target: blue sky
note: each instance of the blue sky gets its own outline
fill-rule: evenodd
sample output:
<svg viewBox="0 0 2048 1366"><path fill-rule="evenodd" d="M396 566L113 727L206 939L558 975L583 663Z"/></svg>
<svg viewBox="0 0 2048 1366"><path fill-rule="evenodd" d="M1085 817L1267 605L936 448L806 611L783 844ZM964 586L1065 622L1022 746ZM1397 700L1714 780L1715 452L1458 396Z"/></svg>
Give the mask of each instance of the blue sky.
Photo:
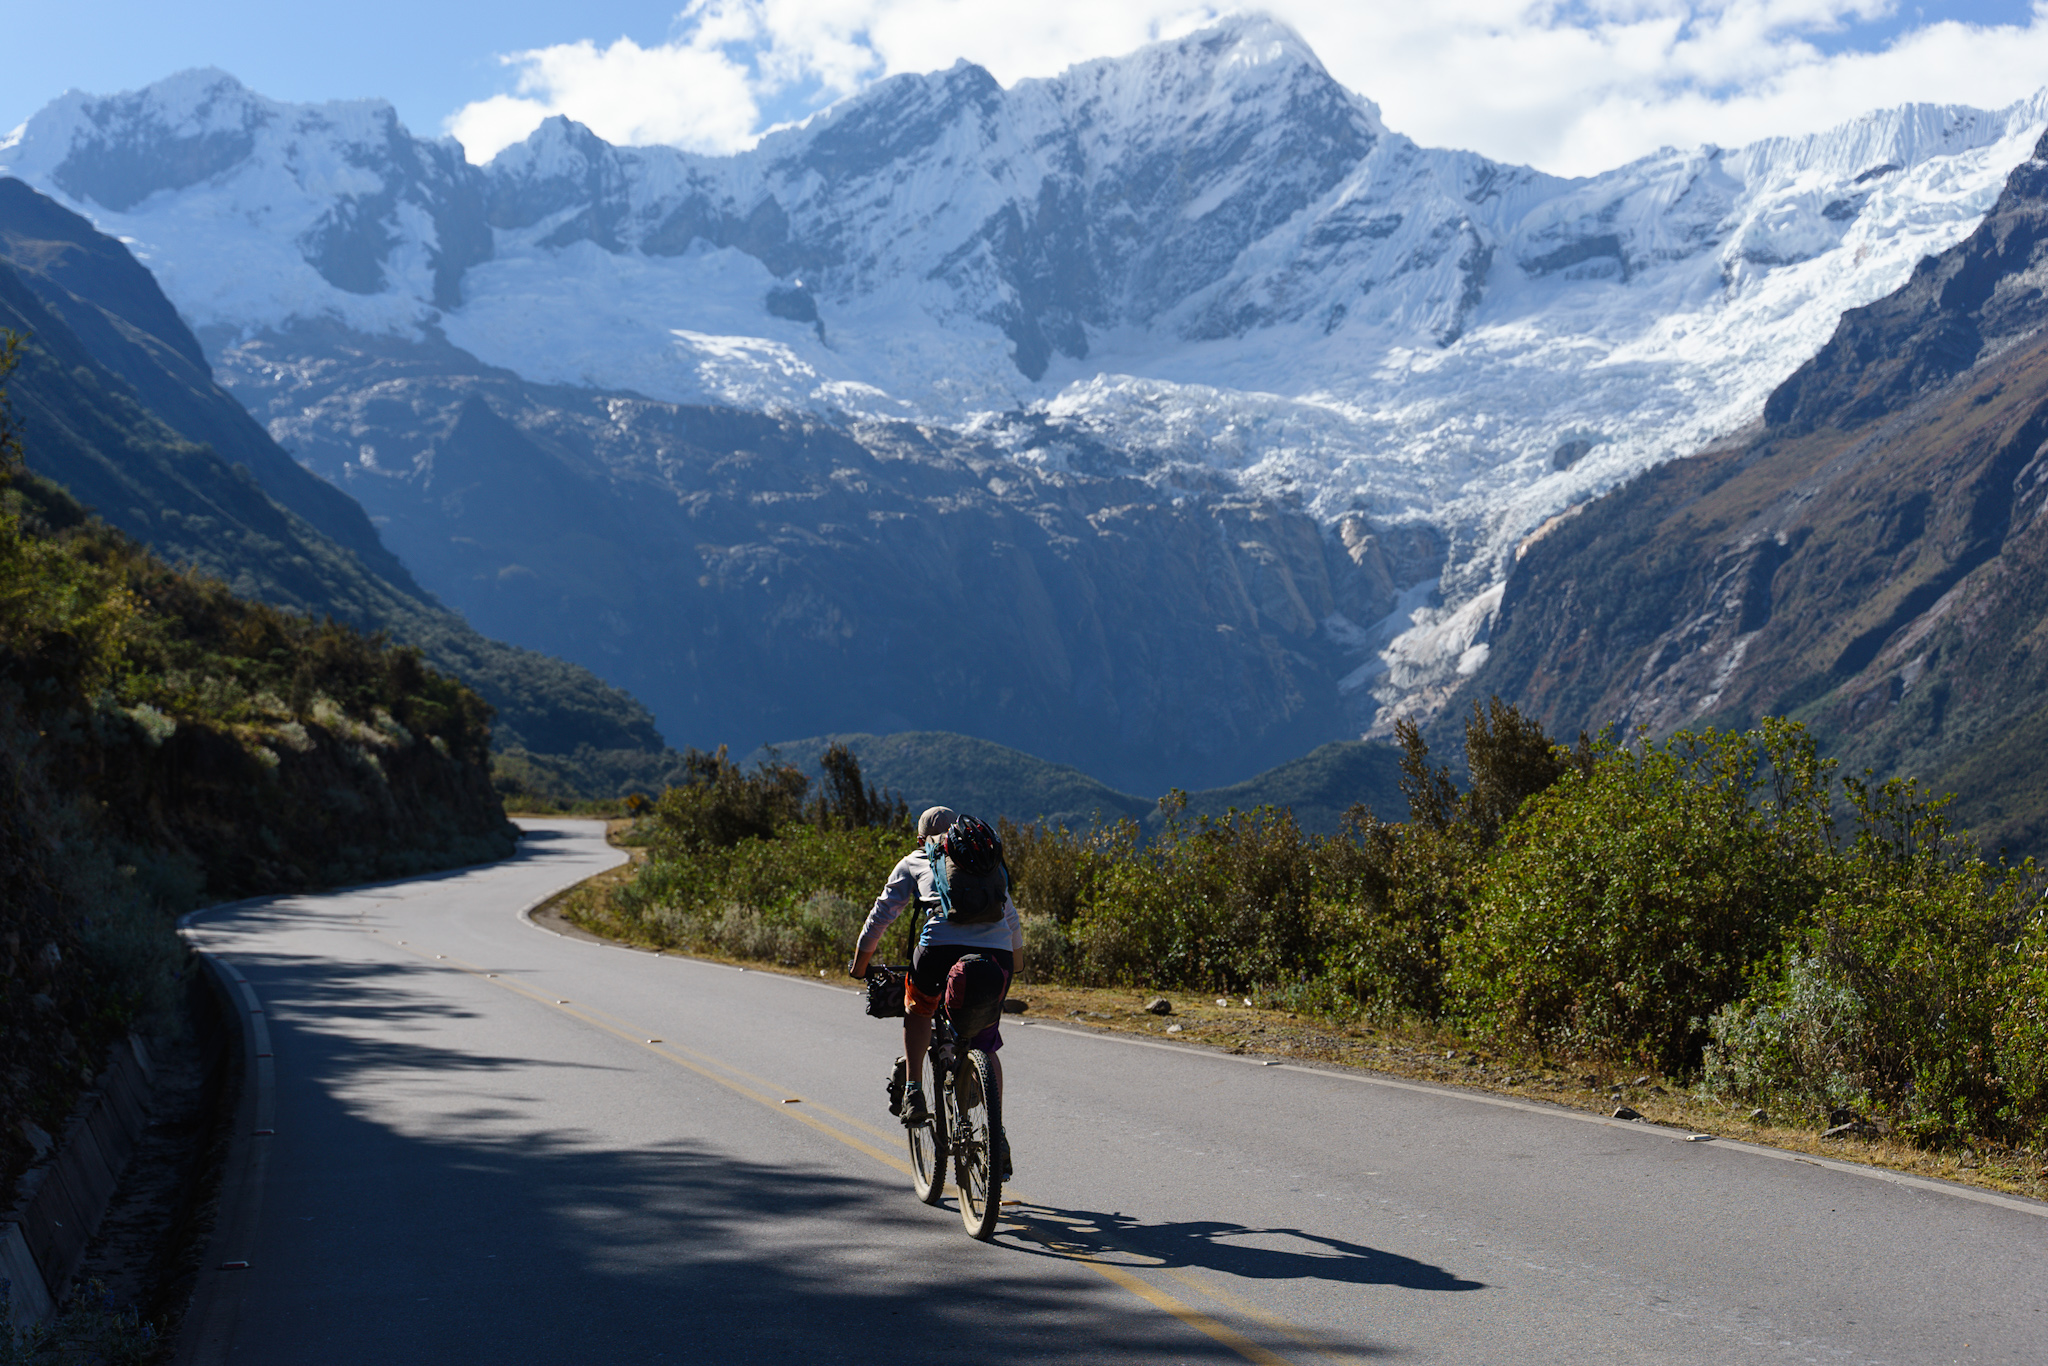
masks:
<svg viewBox="0 0 2048 1366"><path fill-rule="evenodd" d="M689 0L688 6L625 0L464 2L357 0L348 5L282 5L273 0L197 0L182 4L82 0L13 8L0 52L0 129L11 128L70 87L101 93L135 88L187 66L218 65L269 96L296 102L374 96L390 99L416 133L460 130L474 155L516 138L547 112L569 112L616 141L665 141L714 152L744 145L766 125L800 116L891 71L939 68L964 55L1010 82L1188 30L1221 11L1173 0ZM1265 7L1295 27L1340 80L1381 103L1389 124L1430 144L1461 146L1566 172L1591 171L1667 143L1723 142L1820 127L1868 108L1910 99L2000 104L2048 84L2048 21L2022 0L1920 5L1873 0L1561 0L1442 0L1429 4L1280 2Z"/></svg>
<svg viewBox="0 0 2048 1366"><path fill-rule="evenodd" d="M1951 4L1910 4L1891 7L1891 12L1878 18L1847 24L1838 33L1819 37L1816 44L1827 51L1876 48L1913 29L1942 18L1989 26L2026 24L2030 18L2032 6L2027 0L1965 0Z"/></svg>

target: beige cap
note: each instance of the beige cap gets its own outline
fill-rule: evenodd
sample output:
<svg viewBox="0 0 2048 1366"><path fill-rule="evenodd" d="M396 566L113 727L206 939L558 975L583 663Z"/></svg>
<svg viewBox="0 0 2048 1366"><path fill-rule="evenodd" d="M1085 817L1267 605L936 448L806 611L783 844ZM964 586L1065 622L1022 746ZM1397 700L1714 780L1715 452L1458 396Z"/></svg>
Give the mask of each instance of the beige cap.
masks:
<svg viewBox="0 0 2048 1366"><path fill-rule="evenodd" d="M958 817L953 809L943 806L935 806L925 810L919 817L917 830L919 838L925 838L946 833Z"/></svg>

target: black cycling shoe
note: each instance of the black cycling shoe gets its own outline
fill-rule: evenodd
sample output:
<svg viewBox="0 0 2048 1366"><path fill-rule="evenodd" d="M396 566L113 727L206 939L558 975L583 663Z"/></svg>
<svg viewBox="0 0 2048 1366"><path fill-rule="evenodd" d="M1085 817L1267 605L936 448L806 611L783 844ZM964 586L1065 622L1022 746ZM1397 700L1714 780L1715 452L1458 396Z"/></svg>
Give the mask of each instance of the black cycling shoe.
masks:
<svg viewBox="0 0 2048 1366"><path fill-rule="evenodd" d="M899 1057L894 1064L892 1074L886 1086L887 1106L889 1113L893 1116L901 1116L906 1085L906 1060Z"/></svg>
<svg viewBox="0 0 2048 1366"><path fill-rule="evenodd" d="M917 1127L928 1123L931 1117L927 1108L922 1087L908 1088L902 1103L901 1120L906 1127Z"/></svg>
<svg viewBox="0 0 2048 1366"><path fill-rule="evenodd" d="M1013 1170L1010 1149L1005 1131L998 1130L995 1139L995 1163L1001 1179L1006 1181L1012 1178Z"/></svg>

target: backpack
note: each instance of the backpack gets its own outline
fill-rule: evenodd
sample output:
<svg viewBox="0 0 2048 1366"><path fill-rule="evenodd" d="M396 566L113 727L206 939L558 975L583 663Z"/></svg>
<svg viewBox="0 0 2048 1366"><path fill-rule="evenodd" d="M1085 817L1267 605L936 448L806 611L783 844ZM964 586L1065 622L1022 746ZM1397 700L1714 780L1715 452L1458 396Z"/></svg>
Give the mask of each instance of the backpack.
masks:
<svg viewBox="0 0 2048 1366"><path fill-rule="evenodd" d="M957 925L980 925L1003 920L1010 882L1000 840L992 829L975 817L962 815L947 833L924 842L943 918Z"/></svg>

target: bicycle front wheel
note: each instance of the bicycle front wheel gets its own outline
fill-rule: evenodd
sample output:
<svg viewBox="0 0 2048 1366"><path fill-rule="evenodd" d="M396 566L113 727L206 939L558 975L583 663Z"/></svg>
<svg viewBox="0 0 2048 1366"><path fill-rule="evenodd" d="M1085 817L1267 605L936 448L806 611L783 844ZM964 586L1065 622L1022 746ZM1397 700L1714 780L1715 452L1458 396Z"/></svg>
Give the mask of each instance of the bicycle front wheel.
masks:
<svg viewBox="0 0 2048 1366"><path fill-rule="evenodd" d="M997 1227L1001 1200L1001 1173L995 1155L995 1138L1001 1127L1000 1100L988 1054L979 1049L969 1049L963 1058L956 1083L953 1158L962 1222L971 1236L984 1241L990 1238Z"/></svg>
<svg viewBox="0 0 2048 1366"><path fill-rule="evenodd" d="M945 1188L948 1145L949 1122L947 1099L944 1091L938 1084L939 1078L928 1054L922 1068L923 1087L930 1113L925 1123L907 1128L914 1191L928 1205L939 1205Z"/></svg>

